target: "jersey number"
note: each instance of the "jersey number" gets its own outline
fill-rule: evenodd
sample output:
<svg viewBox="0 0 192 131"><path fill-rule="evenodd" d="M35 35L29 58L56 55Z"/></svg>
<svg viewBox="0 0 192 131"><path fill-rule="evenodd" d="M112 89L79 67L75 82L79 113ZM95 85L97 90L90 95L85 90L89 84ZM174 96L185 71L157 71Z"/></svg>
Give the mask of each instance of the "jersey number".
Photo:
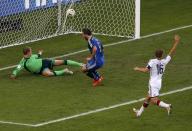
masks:
<svg viewBox="0 0 192 131"><path fill-rule="evenodd" d="M157 64L157 74L160 75L158 74L163 74L164 70L163 65L161 64Z"/></svg>

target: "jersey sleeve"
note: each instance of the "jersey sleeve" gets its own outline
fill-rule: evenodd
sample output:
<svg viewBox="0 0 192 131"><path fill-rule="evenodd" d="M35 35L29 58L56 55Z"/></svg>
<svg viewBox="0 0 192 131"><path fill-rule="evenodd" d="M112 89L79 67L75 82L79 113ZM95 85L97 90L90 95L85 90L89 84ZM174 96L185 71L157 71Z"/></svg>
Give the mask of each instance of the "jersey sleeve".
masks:
<svg viewBox="0 0 192 131"><path fill-rule="evenodd" d="M15 69L13 70L12 75L17 76L20 71L24 68L24 57L19 63Z"/></svg>
<svg viewBox="0 0 192 131"><path fill-rule="evenodd" d="M153 61L151 60L150 60L147 65L146 67L149 69L151 69L153 65Z"/></svg>
<svg viewBox="0 0 192 131"><path fill-rule="evenodd" d="M164 60L164 63L167 64L170 62L171 58L172 57L168 55Z"/></svg>
<svg viewBox="0 0 192 131"><path fill-rule="evenodd" d="M92 44L92 48L95 47L97 48L97 44L98 46L97 41L93 41Z"/></svg>
<svg viewBox="0 0 192 131"><path fill-rule="evenodd" d="M41 54L33 54L33 57L37 58L41 58Z"/></svg>

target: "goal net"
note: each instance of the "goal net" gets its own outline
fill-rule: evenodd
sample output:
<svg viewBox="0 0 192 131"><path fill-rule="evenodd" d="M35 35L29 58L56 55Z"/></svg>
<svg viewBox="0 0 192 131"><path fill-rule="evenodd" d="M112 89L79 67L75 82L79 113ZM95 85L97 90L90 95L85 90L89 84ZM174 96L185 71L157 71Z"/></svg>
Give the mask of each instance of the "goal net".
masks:
<svg viewBox="0 0 192 131"><path fill-rule="evenodd" d="M89 28L96 34L112 36L134 38L139 38L140 34L140 0L14 0L0 0L0 48L23 44L35 41L66 34L73 33L80 33L83 28ZM66 14L67 10L71 8L75 10L75 16L70 16Z"/></svg>

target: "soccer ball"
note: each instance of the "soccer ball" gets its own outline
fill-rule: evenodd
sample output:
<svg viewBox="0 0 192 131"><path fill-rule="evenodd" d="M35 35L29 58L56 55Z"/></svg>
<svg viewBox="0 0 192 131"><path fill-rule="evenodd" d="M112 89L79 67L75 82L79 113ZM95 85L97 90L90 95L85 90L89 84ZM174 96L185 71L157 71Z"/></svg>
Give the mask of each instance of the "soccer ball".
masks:
<svg viewBox="0 0 192 131"><path fill-rule="evenodd" d="M74 9L68 9L67 11L67 15L74 16L76 12L75 11Z"/></svg>

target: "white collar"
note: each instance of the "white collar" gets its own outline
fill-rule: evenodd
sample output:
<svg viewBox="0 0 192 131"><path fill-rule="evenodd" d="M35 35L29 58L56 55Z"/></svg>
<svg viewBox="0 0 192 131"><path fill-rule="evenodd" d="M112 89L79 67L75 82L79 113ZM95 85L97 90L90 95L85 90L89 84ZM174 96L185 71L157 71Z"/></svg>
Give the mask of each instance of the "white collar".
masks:
<svg viewBox="0 0 192 131"><path fill-rule="evenodd" d="M93 37L92 35L88 40L89 44L90 42Z"/></svg>

